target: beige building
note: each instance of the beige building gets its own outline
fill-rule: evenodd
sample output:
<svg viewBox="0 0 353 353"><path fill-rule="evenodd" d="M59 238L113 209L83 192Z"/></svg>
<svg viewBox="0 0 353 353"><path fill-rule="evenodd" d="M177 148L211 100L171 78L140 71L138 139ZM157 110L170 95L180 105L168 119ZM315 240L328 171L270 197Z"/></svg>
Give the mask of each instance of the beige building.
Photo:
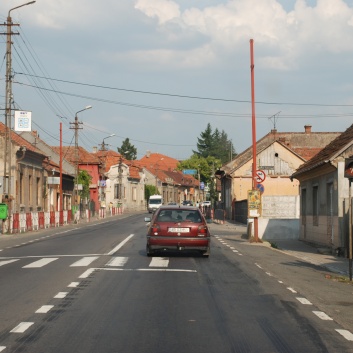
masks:
<svg viewBox="0 0 353 353"><path fill-rule="evenodd" d="M349 218L349 206L352 200L349 200L349 179L344 177L346 158L353 158L353 124L348 129L329 144L313 158L299 167L296 172L293 173L292 178L300 182L300 239L310 242L330 247L334 250L338 248L344 248L346 254L348 250Z"/></svg>
<svg viewBox="0 0 353 353"><path fill-rule="evenodd" d="M273 130L256 143L256 169L263 172L264 180L258 183L258 188L262 191L259 224L259 236L265 238L288 237L298 237L299 229L299 180L291 180L291 176L301 164L310 159L341 133L335 132L312 132L311 126L305 126L304 132L294 132L286 133ZM252 146L238 155L230 162L222 167L217 173L221 180L221 198L227 217L245 223L249 219L247 203L248 191L252 189L252 168L253 158Z"/></svg>

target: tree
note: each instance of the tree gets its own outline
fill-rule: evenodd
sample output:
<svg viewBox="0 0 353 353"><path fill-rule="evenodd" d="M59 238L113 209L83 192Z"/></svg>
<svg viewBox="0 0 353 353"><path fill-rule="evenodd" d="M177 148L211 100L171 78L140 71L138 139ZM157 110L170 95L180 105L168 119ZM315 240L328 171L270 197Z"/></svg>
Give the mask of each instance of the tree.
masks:
<svg viewBox="0 0 353 353"><path fill-rule="evenodd" d="M159 194L159 192L157 188L153 185L145 185L145 200L148 200L151 195L155 195Z"/></svg>
<svg viewBox="0 0 353 353"><path fill-rule="evenodd" d="M210 123L208 123L206 128L205 131L201 132L200 137L196 139L198 140L197 145L197 151L193 151L193 153L205 158L212 154L213 146L214 148L213 142L214 142L212 130Z"/></svg>
<svg viewBox="0 0 353 353"><path fill-rule="evenodd" d="M217 127L214 132L209 122L205 130L201 133L197 143L197 151L193 151L193 153L201 157L206 158L210 156L220 160L223 164L231 160L235 153L232 142L228 138L227 133L223 130L220 132Z"/></svg>
<svg viewBox="0 0 353 353"><path fill-rule="evenodd" d="M137 150L134 145L131 144L128 137L122 143L121 147L119 148L118 146L118 151L122 156L128 160L136 160L137 156Z"/></svg>
<svg viewBox="0 0 353 353"><path fill-rule="evenodd" d="M78 184L82 184L82 190L78 192L81 198L88 198L89 200L90 192L89 185L90 185L92 180L92 176L85 170L81 170L79 171L78 180Z"/></svg>

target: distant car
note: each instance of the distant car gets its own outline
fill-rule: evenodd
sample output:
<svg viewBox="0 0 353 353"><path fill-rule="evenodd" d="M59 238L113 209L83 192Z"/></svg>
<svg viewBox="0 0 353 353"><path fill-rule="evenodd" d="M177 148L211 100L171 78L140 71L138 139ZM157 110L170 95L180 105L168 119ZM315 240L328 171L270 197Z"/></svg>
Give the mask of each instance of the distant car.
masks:
<svg viewBox="0 0 353 353"><path fill-rule="evenodd" d="M203 201L201 205L204 207L210 207L211 205L211 201Z"/></svg>
<svg viewBox="0 0 353 353"><path fill-rule="evenodd" d="M184 200L182 203L183 206L193 206L193 204L191 200Z"/></svg>
<svg viewBox="0 0 353 353"><path fill-rule="evenodd" d="M168 205L177 205L177 203L175 202L169 202Z"/></svg>
<svg viewBox="0 0 353 353"><path fill-rule="evenodd" d="M156 211L152 217L145 217L145 221L149 222L147 235L146 252L148 256L152 256L154 252L159 251L173 250L178 251L197 250L205 257L209 257L210 251L210 232L206 220L198 208L187 206L162 206Z"/></svg>

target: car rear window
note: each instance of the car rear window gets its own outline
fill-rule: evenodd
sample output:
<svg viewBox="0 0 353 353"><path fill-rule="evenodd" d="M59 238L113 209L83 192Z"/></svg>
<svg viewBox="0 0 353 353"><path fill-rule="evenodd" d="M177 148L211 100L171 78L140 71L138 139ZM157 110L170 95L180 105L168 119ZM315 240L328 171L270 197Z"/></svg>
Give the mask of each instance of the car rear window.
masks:
<svg viewBox="0 0 353 353"><path fill-rule="evenodd" d="M162 210L159 214L157 218L158 223L159 222L177 222L186 221L197 222L201 222L201 216L198 210Z"/></svg>

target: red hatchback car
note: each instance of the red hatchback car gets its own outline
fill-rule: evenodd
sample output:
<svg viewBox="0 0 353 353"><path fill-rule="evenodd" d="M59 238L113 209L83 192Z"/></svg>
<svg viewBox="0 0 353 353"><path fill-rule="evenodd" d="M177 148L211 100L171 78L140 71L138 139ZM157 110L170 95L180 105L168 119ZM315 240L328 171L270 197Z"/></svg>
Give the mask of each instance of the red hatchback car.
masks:
<svg viewBox="0 0 353 353"><path fill-rule="evenodd" d="M187 206L161 206L155 213L152 218L146 216L145 221L150 223L148 227L146 251L149 257L156 251L161 250L197 250L201 252L204 257L208 257L210 253L210 232L206 221L199 208Z"/></svg>

